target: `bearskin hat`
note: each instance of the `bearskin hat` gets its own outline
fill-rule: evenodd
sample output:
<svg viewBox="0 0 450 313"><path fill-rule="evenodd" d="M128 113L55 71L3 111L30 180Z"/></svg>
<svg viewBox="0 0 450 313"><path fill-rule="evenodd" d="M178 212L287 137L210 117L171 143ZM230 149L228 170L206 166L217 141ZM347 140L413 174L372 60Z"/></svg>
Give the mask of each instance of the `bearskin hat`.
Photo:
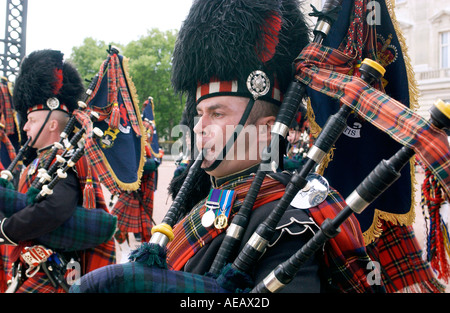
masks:
<svg viewBox="0 0 450 313"><path fill-rule="evenodd" d="M23 121L26 121L26 116L30 110L52 110L54 109L63 110L70 113L78 108L78 103L84 91L83 82L76 68L71 64L63 60L63 55L60 51L50 50L40 50L31 53L24 58L20 66L19 74L15 82L13 97L13 102Z"/></svg>
<svg viewBox="0 0 450 313"><path fill-rule="evenodd" d="M270 79L271 88L279 89L268 94L267 100L279 103L292 78L292 65L294 60L308 42L310 33L301 10L299 0L195 0L186 19L181 27L174 50L173 63L172 84L177 92L195 95L197 102L203 95L199 93L201 86L212 82L217 86L217 82L238 82L233 91L226 89L225 93L251 97L247 89L247 82L251 73L257 70L263 71Z"/></svg>

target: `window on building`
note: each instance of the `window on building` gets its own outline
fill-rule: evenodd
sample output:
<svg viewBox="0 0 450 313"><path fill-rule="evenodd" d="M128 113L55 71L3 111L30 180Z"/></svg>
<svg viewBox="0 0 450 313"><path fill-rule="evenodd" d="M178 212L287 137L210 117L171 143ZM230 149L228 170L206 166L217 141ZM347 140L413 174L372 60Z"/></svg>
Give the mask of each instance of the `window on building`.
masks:
<svg viewBox="0 0 450 313"><path fill-rule="evenodd" d="M448 32L444 32L440 34L440 39L441 63L441 68L449 68L450 66L450 31Z"/></svg>

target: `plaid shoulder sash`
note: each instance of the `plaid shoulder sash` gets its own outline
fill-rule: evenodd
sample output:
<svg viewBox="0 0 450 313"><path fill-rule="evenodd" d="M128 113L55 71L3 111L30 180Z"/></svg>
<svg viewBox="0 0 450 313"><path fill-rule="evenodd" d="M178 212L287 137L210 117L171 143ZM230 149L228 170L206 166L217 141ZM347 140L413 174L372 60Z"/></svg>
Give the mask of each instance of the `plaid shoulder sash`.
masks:
<svg viewBox="0 0 450 313"><path fill-rule="evenodd" d="M195 206L187 216L174 226L174 233L175 237L173 241L168 244L167 261L169 269L177 270L181 270L189 259L200 249L210 242L221 233L226 230L218 230L213 227L207 229L201 225L201 218L206 211L206 199ZM270 177L266 177L263 182L253 208L253 210L267 203L280 199L283 195L285 191L285 185L278 181ZM230 221L237 212L238 212L255 176L251 175L236 179L221 186L222 189L231 189L235 191L236 199L231 210Z"/></svg>

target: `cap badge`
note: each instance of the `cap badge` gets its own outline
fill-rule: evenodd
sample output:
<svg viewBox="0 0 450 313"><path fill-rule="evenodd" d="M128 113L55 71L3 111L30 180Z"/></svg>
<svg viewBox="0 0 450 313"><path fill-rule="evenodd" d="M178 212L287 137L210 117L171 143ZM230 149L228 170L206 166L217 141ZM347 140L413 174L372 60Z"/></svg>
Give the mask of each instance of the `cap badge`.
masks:
<svg viewBox="0 0 450 313"><path fill-rule="evenodd" d="M252 72L249 76L247 80L247 87L249 91L253 96L256 101L259 97L264 96L270 91L270 81L268 77L263 71L257 70Z"/></svg>
<svg viewBox="0 0 450 313"><path fill-rule="evenodd" d="M49 98L47 101L47 105L50 110L55 110L59 108L60 104L59 100L56 98Z"/></svg>

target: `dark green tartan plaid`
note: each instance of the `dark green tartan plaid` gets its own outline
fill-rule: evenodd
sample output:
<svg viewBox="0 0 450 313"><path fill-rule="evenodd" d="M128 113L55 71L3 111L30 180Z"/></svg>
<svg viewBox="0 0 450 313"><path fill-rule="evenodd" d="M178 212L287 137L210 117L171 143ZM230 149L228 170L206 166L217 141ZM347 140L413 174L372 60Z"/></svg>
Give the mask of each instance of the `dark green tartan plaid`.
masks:
<svg viewBox="0 0 450 313"><path fill-rule="evenodd" d="M219 286L218 282L215 278L179 271L175 271L153 267L149 267L142 263L138 262L129 262L129 263L106 266L91 272L83 276L79 282L72 285L70 292L73 293L225 293L231 292Z"/></svg>
<svg viewBox="0 0 450 313"><path fill-rule="evenodd" d="M94 209L88 210L78 205L72 217L55 230L38 238L37 242L49 248L64 252L77 251L92 248L104 243L111 239L116 229L117 221L116 217L101 209ZM9 217L26 207L28 204L27 195L23 194L11 189L0 186L0 210L5 217Z"/></svg>

